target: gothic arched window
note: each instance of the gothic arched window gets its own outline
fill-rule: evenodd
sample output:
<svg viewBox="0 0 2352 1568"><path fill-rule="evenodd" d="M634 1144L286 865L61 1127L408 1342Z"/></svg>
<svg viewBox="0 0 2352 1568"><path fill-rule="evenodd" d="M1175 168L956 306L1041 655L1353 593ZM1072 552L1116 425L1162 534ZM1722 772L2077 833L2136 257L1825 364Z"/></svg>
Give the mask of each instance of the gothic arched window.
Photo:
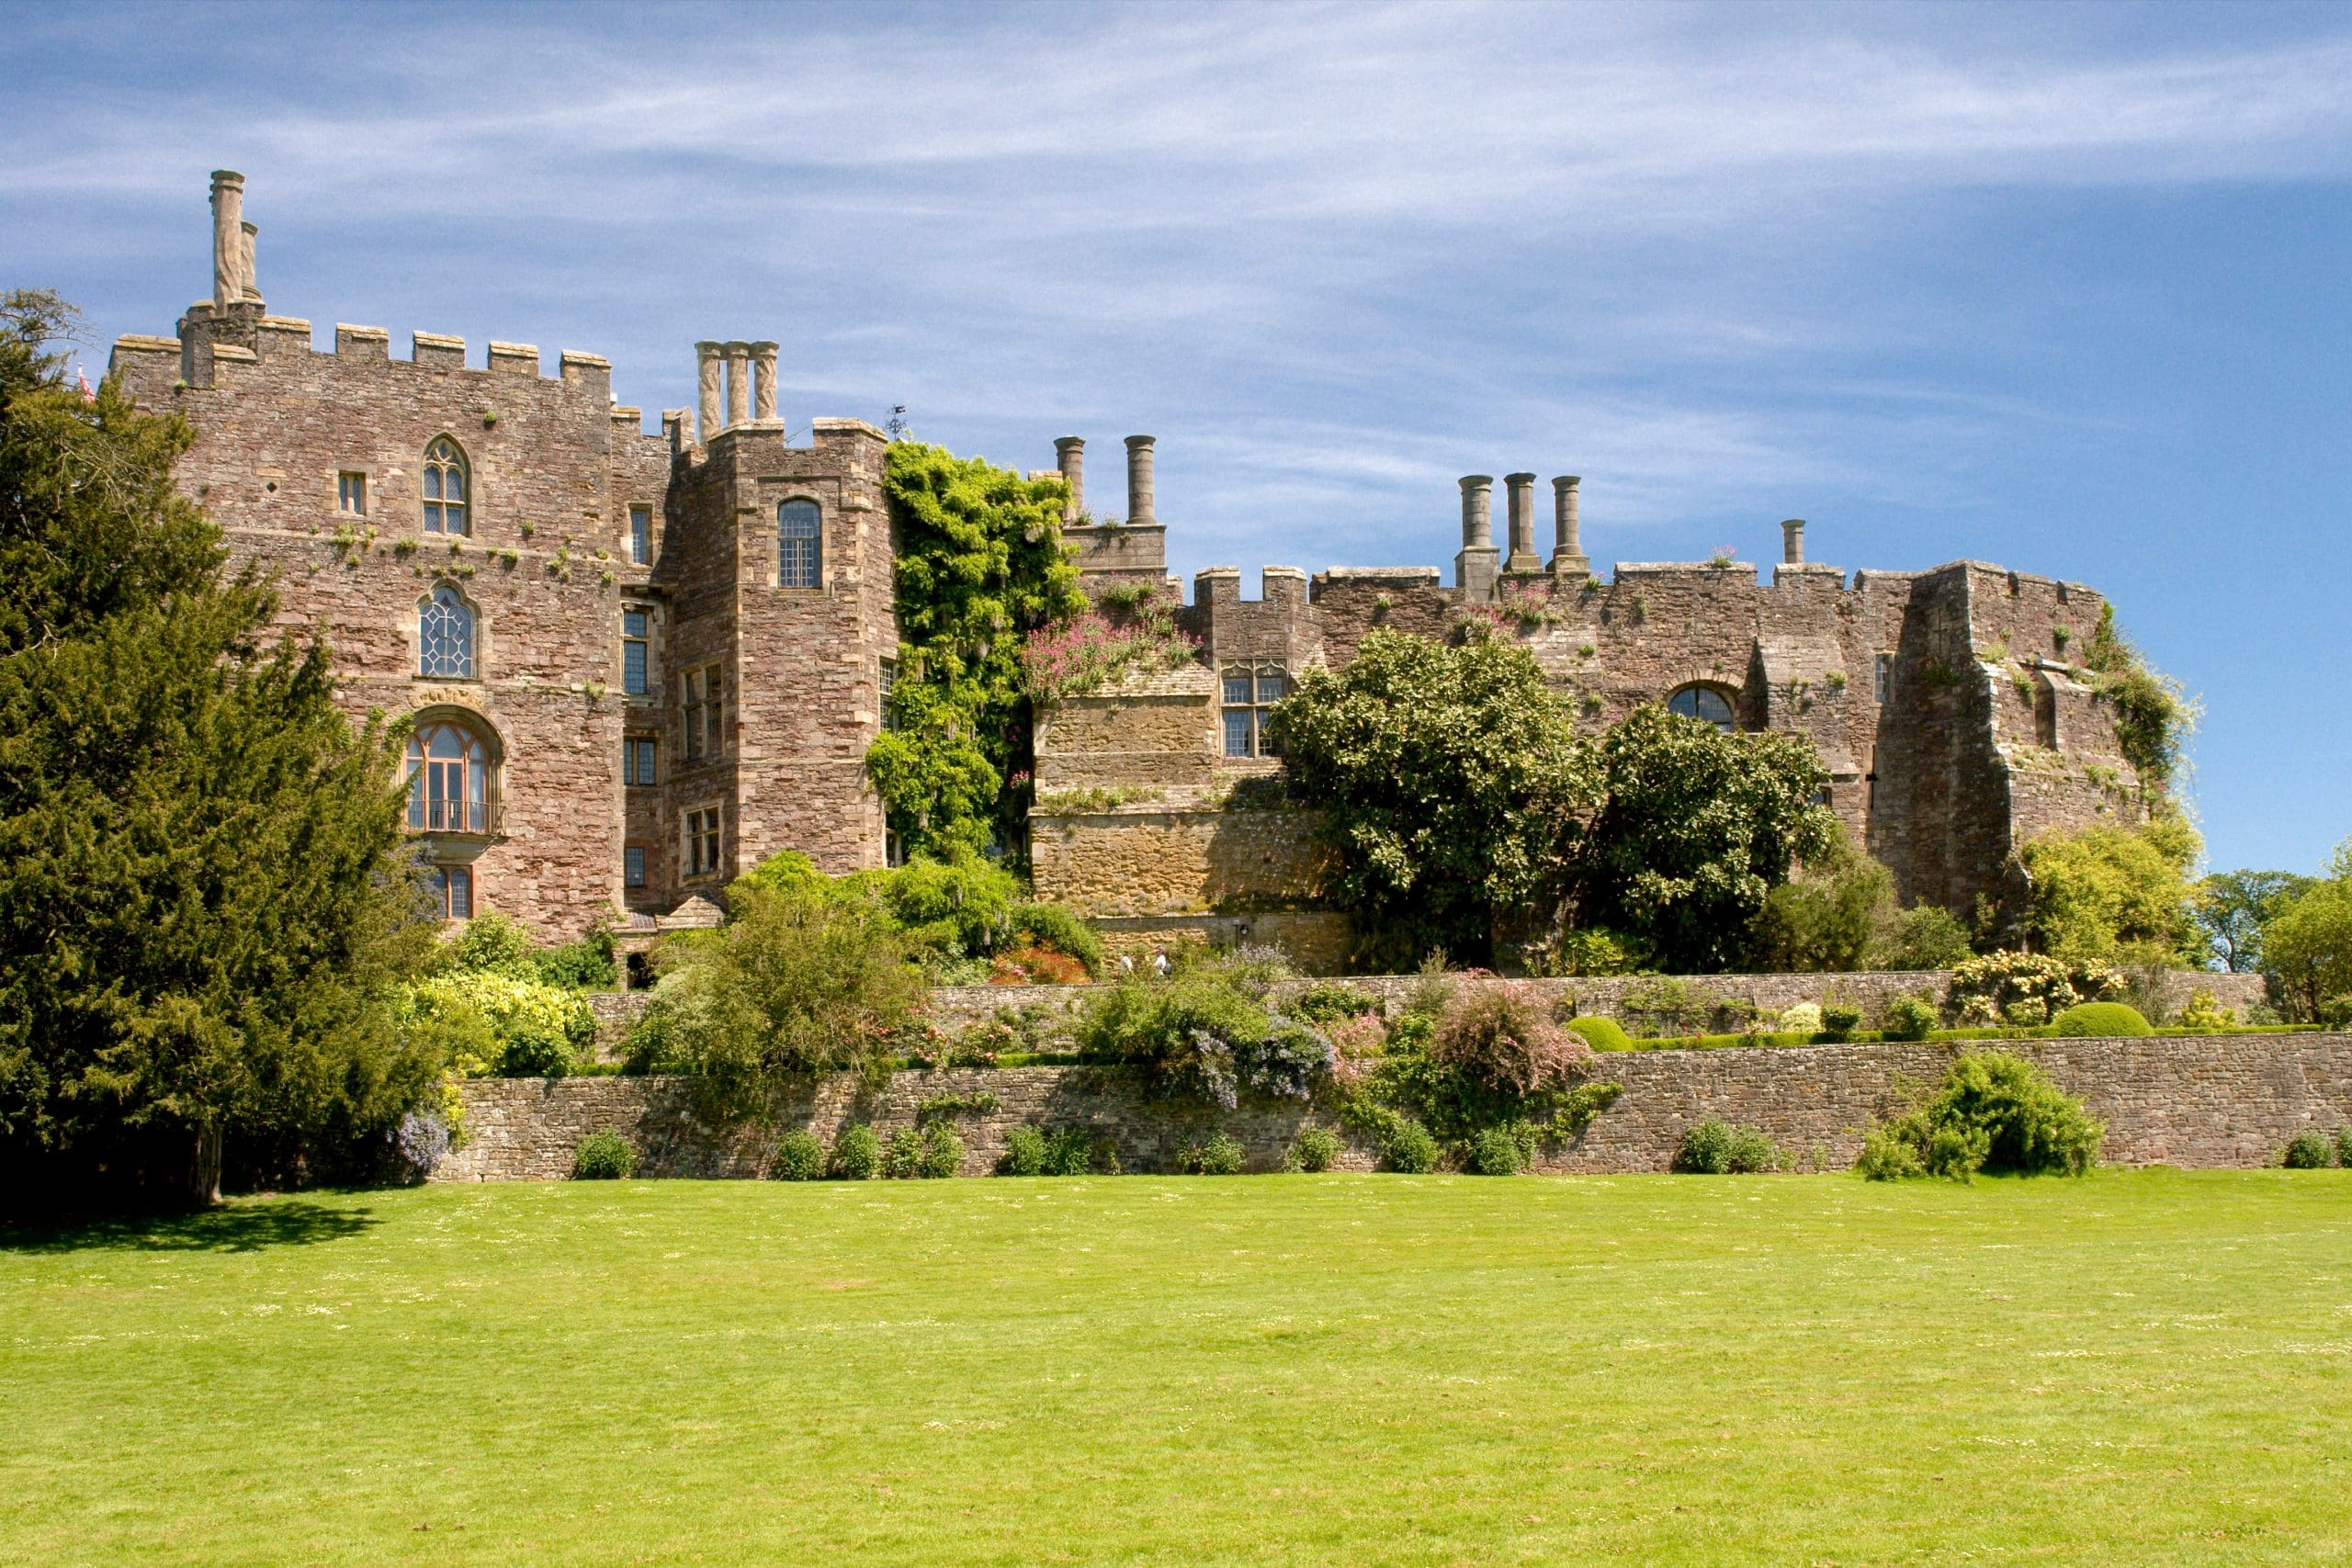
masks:
<svg viewBox="0 0 2352 1568"><path fill-rule="evenodd" d="M466 457L453 439L441 435L431 442L425 450L423 468L424 525L426 532L469 535L469 470Z"/></svg>
<svg viewBox="0 0 2352 1568"><path fill-rule="evenodd" d="M1720 731L1732 734L1737 727L1732 705L1723 693L1712 687L1702 685L1689 685L1677 690L1670 696L1667 705L1670 712L1713 725Z"/></svg>
<svg viewBox="0 0 2352 1568"><path fill-rule="evenodd" d="M785 501L778 508L779 540L779 586L786 588L816 588L821 585L821 514L816 502L799 499Z"/></svg>
<svg viewBox="0 0 2352 1568"><path fill-rule="evenodd" d="M433 832L481 833L491 831L491 773L488 749L473 732L459 723L444 719L420 725L406 749L409 788L408 825L412 829Z"/></svg>
<svg viewBox="0 0 2352 1568"><path fill-rule="evenodd" d="M475 672L475 626L472 613L454 588L442 583L419 604L419 673L424 677L471 679Z"/></svg>

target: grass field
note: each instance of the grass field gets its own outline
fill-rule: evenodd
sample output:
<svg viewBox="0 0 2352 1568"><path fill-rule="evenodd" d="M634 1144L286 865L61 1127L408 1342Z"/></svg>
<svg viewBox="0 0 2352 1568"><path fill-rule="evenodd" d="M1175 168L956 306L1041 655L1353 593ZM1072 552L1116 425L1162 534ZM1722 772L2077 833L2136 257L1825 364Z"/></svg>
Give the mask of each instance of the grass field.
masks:
<svg viewBox="0 0 2352 1568"><path fill-rule="evenodd" d="M0 1241L0 1559L10 1562L886 1563L2307 1563L2352 1562L2352 1172L2149 1173L1883 1188L1844 1177L1545 1179L1322 1177L833 1184L651 1182L442 1189L247 1201L197 1220Z"/></svg>

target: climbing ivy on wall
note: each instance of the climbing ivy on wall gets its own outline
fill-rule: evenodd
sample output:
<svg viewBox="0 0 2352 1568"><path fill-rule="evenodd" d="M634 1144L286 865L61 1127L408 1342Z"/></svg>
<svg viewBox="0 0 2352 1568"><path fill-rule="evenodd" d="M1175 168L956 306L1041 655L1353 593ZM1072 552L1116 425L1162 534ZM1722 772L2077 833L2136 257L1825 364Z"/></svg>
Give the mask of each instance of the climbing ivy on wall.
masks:
<svg viewBox="0 0 2352 1568"><path fill-rule="evenodd" d="M2160 791L2173 781L2180 765L2184 745L2197 717L2197 709L2175 682L2150 670L2137 648L2118 627L2111 604L2104 606L2084 660L2097 675L2098 697L2112 708L2120 749L2139 773L2144 785Z"/></svg>
<svg viewBox="0 0 2352 1568"><path fill-rule="evenodd" d="M978 458L960 458L938 446L902 440L888 448L885 482L896 552L895 590L899 644L897 681L886 712L888 727L870 747L865 761L892 823L910 852L949 860L998 843L1018 847L1031 787L1033 708L1023 688L1021 645L1029 631L1080 614L1087 606L1059 525L1066 489L1058 476L1032 479Z"/></svg>

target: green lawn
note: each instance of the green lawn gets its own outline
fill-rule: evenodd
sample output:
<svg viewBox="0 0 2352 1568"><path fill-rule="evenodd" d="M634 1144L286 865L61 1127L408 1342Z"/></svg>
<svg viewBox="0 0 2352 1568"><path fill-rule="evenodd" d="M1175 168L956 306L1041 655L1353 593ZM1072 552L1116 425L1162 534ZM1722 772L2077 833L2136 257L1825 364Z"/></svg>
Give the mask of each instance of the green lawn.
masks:
<svg viewBox="0 0 2352 1568"><path fill-rule="evenodd" d="M1844 1177L1544 1179L1320 1177L789 1185L673 1182L440 1189L249 1201L201 1220L0 1242L0 1560L11 1562L976 1562L2307 1563L2352 1562L2352 1172L2151 1173L1883 1188Z"/></svg>

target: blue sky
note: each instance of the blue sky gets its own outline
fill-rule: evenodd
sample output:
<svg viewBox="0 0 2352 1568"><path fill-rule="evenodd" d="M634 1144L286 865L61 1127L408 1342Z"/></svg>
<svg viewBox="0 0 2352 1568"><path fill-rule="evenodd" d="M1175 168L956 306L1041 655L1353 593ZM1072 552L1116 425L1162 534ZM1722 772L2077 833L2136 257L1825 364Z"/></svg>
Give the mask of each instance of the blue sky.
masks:
<svg viewBox="0 0 2352 1568"><path fill-rule="evenodd" d="M2352 7L806 6L765 9L634 5L553 9L17 6L0 49L11 92L0 100L0 283L60 287L87 310L94 372L115 333L162 331L209 287L206 172L243 170L264 293L286 315L463 334L605 353L624 403L689 404L697 337L777 338L786 416L909 414L920 436L1022 467L1049 467L1053 435L1089 437L1095 502L1120 508L1119 436L1152 431L1173 566L1441 563L1458 545L1456 475L1581 473L1586 545L1598 560L1775 557L1778 518L1806 516L1810 554L1852 570L1981 558L2098 585L2152 657L2207 705L2192 788L2213 864L2312 870L2352 828Z"/></svg>

